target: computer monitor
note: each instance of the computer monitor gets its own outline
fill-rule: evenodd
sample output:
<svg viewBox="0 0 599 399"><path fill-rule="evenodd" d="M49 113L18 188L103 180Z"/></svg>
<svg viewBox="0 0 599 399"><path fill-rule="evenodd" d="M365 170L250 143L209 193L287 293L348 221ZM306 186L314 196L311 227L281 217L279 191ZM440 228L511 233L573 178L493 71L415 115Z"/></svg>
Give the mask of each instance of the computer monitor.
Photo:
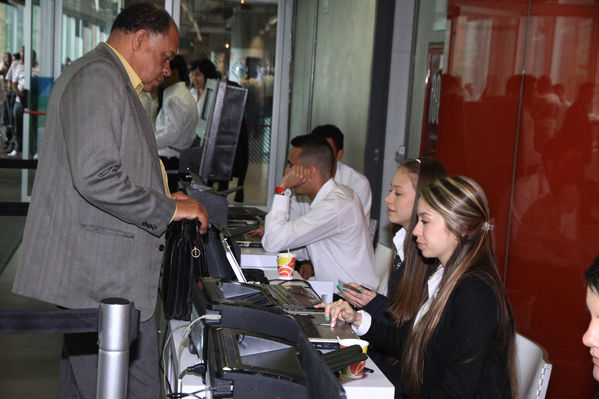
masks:
<svg viewBox="0 0 599 399"><path fill-rule="evenodd" d="M199 167L199 176L204 182L213 181L229 182L232 177L233 167L247 96L247 89L234 86L224 81L218 81L209 79L206 84L206 98L203 109L200 110L199 123L204 124L204 132L202 155Z"/></svg>

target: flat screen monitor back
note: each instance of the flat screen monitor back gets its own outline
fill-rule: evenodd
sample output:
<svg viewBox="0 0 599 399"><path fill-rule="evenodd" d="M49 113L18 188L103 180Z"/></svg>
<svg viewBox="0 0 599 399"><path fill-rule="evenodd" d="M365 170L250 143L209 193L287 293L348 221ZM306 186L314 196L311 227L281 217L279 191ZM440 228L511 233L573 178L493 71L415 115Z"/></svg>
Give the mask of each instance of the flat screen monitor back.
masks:
<svg viewBox="0 0 599 399"><path fill-rule="evenodd" d="M198 111L198 126L197 131L202 138L206 137L206 133L208 129L210 119L214 110L215 101L217 88L219 80L215 79L207 79L205 85L204 93L203 98L200 105L201 107Z"/></svg>
<svg viewBox="0 0 599 399"><path fill-rule="evenodd" d="M199 174L204 182L213 181L223 181L227 182L231 180L235 155L238 143L247 95L247 89L230 85L225 81L216 81L215 90L209 94L214 98L207 97L206 102L213 102L212 111L208 119L203 142L203 151ZM209 79L206 87L208 91L210 81Z"/></svg>

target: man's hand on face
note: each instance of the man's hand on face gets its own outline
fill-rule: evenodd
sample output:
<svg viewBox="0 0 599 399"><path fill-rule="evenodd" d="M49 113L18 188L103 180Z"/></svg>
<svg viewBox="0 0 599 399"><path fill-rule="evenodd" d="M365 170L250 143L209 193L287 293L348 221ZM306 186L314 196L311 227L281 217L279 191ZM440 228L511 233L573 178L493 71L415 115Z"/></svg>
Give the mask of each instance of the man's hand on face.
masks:
<svg viewBox="0 0 599 399"><path fill-rule="evenodd" d="M287 169L285 174L282 179L280 185L281 187L290 189L294 188L303 184L308 180L309 176L309 170L300 165L293 165Z"/></svg>

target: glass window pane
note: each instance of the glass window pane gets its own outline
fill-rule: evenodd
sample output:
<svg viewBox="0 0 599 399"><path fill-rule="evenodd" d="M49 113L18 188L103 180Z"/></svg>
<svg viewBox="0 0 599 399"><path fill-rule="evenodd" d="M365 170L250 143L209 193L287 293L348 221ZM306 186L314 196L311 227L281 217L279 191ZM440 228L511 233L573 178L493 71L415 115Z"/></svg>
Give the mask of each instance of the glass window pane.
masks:
<svg viewBox="0 0 599 399"><path fill-rule="evenodd" d="M106 40L109 34L112 23L118 12L117 6L117 2L107 1L92 2L83 0L63 2L62 19L62 49L61 62L63 71L69 64L94 48L98 43Z"/></svg>
<svg viewBox="0 0 599 399"><path fill-rule="evenodd" d="M248 159L247 173L243 173L243 166L235 173L231 186L244 185L243 203L250 205L266 205L269 162L271 147L271 136L275 54L277 19L277 5L262 2L256 3L246 0L243 5L238 1L225 1L181 0L180 34L181 38L180 51L189 65L195 60L208 59L213 63L222 77L248 88L248 97L245 110L249 145L243 146L241 139L237 157L243 165L243 158ZM228 200L241 202L242 197L238 194L231 194Z"/></svg>

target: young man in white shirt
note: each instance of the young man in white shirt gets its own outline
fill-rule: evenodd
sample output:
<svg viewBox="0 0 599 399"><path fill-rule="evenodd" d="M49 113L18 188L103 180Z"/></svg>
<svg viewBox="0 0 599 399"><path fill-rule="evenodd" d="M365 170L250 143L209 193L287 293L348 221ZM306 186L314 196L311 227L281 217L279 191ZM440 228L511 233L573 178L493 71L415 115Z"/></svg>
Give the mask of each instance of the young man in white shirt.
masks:
<svg viewBox="0 0 599 399"><path fill-rule="evenodd" d="M314 267L315 280L332 281L337 284L353 281L372 289L376 289L377 281L373 267L373 249L366 219L361 208L360 199L350 188L336 183L332 177L334 161L333 153L326 139L313 135L295 137L291 143L293 147L289 154L285 174L276 190L271 210L266 217L262 243L265 251L274 252L305 247ZM291 189L296 192L292 195L306 195L310 200L308 213L300 215L290 215Z"/></svg>
<svg viewBox="0 0 599 399"><path fill-rule="evenodd" d="M340 161L344 154L343 143L344 145L344 138L343 134L339 128L331 124L317 126L312 130L311 134L325 138L331 147L335 162L333 170L333 174L335 182L347 186L353 190L360 200L367 223L370 221L370 214L372 199L370 184L367 178L362 174ZM306 254L302 249L299 253L299 260L296 264L296 268L305 279L313 274L313 267L310 260L305 260ZM309 199L305 196L294 196L291 203L292 212L301 215L306 213L309 208Z"/></svg>

